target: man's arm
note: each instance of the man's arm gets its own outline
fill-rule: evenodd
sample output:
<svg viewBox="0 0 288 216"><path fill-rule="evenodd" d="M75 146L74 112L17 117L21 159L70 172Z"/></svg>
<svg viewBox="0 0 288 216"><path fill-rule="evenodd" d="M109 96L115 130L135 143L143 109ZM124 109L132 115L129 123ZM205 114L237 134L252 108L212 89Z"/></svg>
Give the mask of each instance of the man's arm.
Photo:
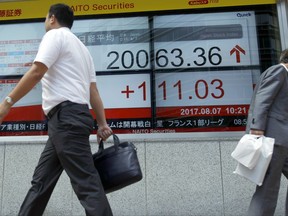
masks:
<svg viewBox="0 0 288 216"><path fill-rule="evenodd" d="M90 104L93 110L96 115L96 119L98 126L97 134L98 138L105 140L112 134L112 130L111 129L108 125L106 121L106 118L103 103L99 93L95 82L92 82L90 86Z"/></svg>
<svg viewBox="0 0 288 216"><path fill-rule="evenodd" d="M7 95L12 98L13 104L11 104L7 102L4 100L0 105L0 124L2 123L4 118L9 112L12 106L12 105L18 101L28 93L42 78L48 69L44 64L36 61L20 80L16 87Z"/></svg>
<svg viewBox="0 0 288 216"><path fill-rule="evenodd" d="M286 79L285 77L286 77L287 72L283 65L276 65L267 69L261 76L262 76L259 82L259 86L256 92L256 94L254 100L254 104L250 128L255 130L264 131L266 127L268 114L272 107L274 103L276 95L277 95Z"/></svg>
<svg viewBox="0 0 288 216"><path fill-rule="evenodd" d="M264 134L264 131L263 130L259 130L251 129L250 132L250 134L261 136L265 135Z"/></svg>

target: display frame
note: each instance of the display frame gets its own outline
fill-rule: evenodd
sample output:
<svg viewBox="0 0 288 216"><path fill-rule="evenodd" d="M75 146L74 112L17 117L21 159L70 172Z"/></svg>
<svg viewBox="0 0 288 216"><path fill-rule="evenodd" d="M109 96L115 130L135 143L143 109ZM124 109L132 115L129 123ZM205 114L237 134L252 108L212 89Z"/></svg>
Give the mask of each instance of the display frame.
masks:
<svg viewBox="0 0 288 216"><path fill-rule="evenodd" d="M151 108L148 112L152 113L151 114L148 119L143 119L151 122L149 127L129 129L130 130L119 130L118 128L114 129L116 133L128 134L147 134L149 137L149 134L158 134L160 137L167 133L176 134L182 133L188 136L192 134L196 135L200 133L204 133L208 136L215 136L215 131L218 136L227 136L225 134L233 132L237 132L242 133L246 127L243 124L240 130L235 130L225 127L218 131L212 130L208 128L200 130L196 130L190 131L186 129L176 131L169 128L160 128L157 126L158 122L156 114L157 114L156 98L155 91L156 93L155 86L157 70L152 68L152 72L149 72L149 68L144 70L139 74L146 74L150 77L150 82L148 86L150 85L151 90L148 94L151 99ZM253 71L252 77L253 85L256 83L261 72L263 72L262 59L263 57L260 52L262 48L260 45L259 52L259 59L260 63L259 66L253 65L249 68ZM26 135L24 136L47 135L46 129L39 134L32 132L27 133L23 132L10 133L0 132L2 136L19 136ZM76 17L76 21L78 20L101 19L112 19L120 16L115 15L93 16L89 16L80 16ZM151 21L151 17L156 16L156 13L151 12L147 13L143 13L127 14L121 17L127 18L131 17L140 16L140 17L147 16L149 21ZM162 15L186 14L190 14L192 10L185 10L181 11L168 11L157 13L157 16ZM234 11L244 11L248 9L247 7L231 7L223 9L218 9L216 10L222 13ZM271 11L271 7L267 6L253 6L252 10L256 12L270 10L273 14L273 8ZM122 76L126 75L129 76L133 75L133 71L128 71L118 70L115 74ZM198 11L193 10L193 14L202 13L212 13L211 9L205 9L201 10L196 10ZM14 110L8 115L14 115L14 119L18 118L23 112ZM153 46L150 45L151 61L151 65L154 65L153 60L155 57L153 51L152 53ZM111 72L106 73L101 71L96 75L99 77L104 76L110 76ZM41 18L36 20L27 20L23 23L35 22L43 21ZM19 22L15 21L11 22L4 21L6 22L0 22L0 24L22 23L24 21ZM111 110L108 109L108 122L110 123L116 120L114 118L109 122ZM121 115L127 115L129 111L125 110L120 111ZM176 72L178 73L185 72L185 68L183 69L177 69ZM237 69L244 70L248 68L244 66L243 66L237 68ZM271 64L276 61L275 57L270 59ZM46 120L44 118L40 123L46 124ZM149 28L153 27L153 23L149 22ZM229 66L231 70L236 69L232 66ZM260 32L257 26L257 34ZM246 117L246 112L243 118L244 120ZM152 30L150 33L153 38ZM142 120L143 116L138 118ZM201 72L205 69L200 69ZM43 114L39 114L41 115L45 118ZM128 117L126 120L130 121ZM212 71L215 69L209 69ZM95 129L97 127L95 124ZM251 10L251 7L248 8ZM215 12L214 8L213 12ZM245 104L245 108L247 107Z"/></svg>

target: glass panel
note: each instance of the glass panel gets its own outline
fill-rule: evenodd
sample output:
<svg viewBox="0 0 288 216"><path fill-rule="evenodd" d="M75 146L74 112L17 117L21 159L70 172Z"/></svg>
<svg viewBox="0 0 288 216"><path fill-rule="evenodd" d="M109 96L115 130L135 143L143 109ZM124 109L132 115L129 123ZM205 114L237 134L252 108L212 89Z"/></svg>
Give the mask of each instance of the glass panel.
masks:
<svg viewBox="0 0 288 216"><path fill-rule="evenodd" d="M158 16L154 16L154 50L156 70L155 77L156 107L156 120L157 130L170 128L176 132L211 131L242 131L246 123L246 118L253 89L252 70L259 65L258 45L256 33L255 15L253 11L218 13Z"/></svg>

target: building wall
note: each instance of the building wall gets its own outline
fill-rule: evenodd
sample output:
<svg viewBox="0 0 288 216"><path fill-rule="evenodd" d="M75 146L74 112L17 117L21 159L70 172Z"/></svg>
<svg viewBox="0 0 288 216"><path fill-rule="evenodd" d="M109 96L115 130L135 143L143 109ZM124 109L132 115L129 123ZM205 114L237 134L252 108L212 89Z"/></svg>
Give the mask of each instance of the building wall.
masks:
<svg viewBox="0 0 288 216"><path fill-rule="evenodd" d="M240 137L239 136L222 139L203 138L193 139L155 139L151 140L143 139L132 140L136 146L144 177L141 181L116 192L107 195L110 202L115 216L211 216L241 216L245 214L255 187L253 183L233 173L237 163L230 156ZM0 148L0 182L1 216L12 216L16 215L25 196L30 186L31 177L45 143L45 139L26 142L20 139L16 141L1 141ZM63 173L54 191L46 209L44 216L84 216L85 214L72 189L67 174ZM287 181L282 181L276 216L284 215L284 210ZM96 143L92 142L92 152L96 151ZM111 145L110 140L106 145Z"/></svg>
<svg viewBox="0 0 288 216"><path fill-rule="evenodd" d="M229 156L237 144L240 136L225 138L195 138L179 139L180 133L178 138L156 139L141 138L132 140L136 145L144 177L140 182L108 195L109 200L115 216L244 216L255 188L254 184L239 176L232 173L237 163ZM13 137L9 140L0 138L0 216L16 216L22 202L30 186L31 177L45 143L45 139L38 139L26 141ZM72 189L67 175L63 173L47 206L44 216L84 216L85 214ZM279 17L280 26L281 38L282 47L287 48L287 38L285 33L287 29L287 1L280 0L278 6L283 15ZM275 216L280 216L284 215L287 180L283 177ZM96 150L96 144L94 140L91 145L94 153Z"/></svg>

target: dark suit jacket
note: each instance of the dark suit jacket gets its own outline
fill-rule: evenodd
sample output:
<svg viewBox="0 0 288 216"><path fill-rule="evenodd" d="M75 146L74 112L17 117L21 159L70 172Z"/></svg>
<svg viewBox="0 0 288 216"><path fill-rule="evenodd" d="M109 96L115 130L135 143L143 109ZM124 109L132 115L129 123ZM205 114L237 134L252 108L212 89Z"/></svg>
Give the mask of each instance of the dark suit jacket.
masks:
<svg viewBox="0 0 288 216"><path fill-rule="evenodd" d="M288 81L287 74L288 72L286 68L283 64L279 64L269 67L260 77L260 79L255 88L252 98L249 110L246 131L248 133L250 129L256 129L265 131L264 134L266 136L275 138L275 144L281 145L287 147L288 147Z"/></svg>

